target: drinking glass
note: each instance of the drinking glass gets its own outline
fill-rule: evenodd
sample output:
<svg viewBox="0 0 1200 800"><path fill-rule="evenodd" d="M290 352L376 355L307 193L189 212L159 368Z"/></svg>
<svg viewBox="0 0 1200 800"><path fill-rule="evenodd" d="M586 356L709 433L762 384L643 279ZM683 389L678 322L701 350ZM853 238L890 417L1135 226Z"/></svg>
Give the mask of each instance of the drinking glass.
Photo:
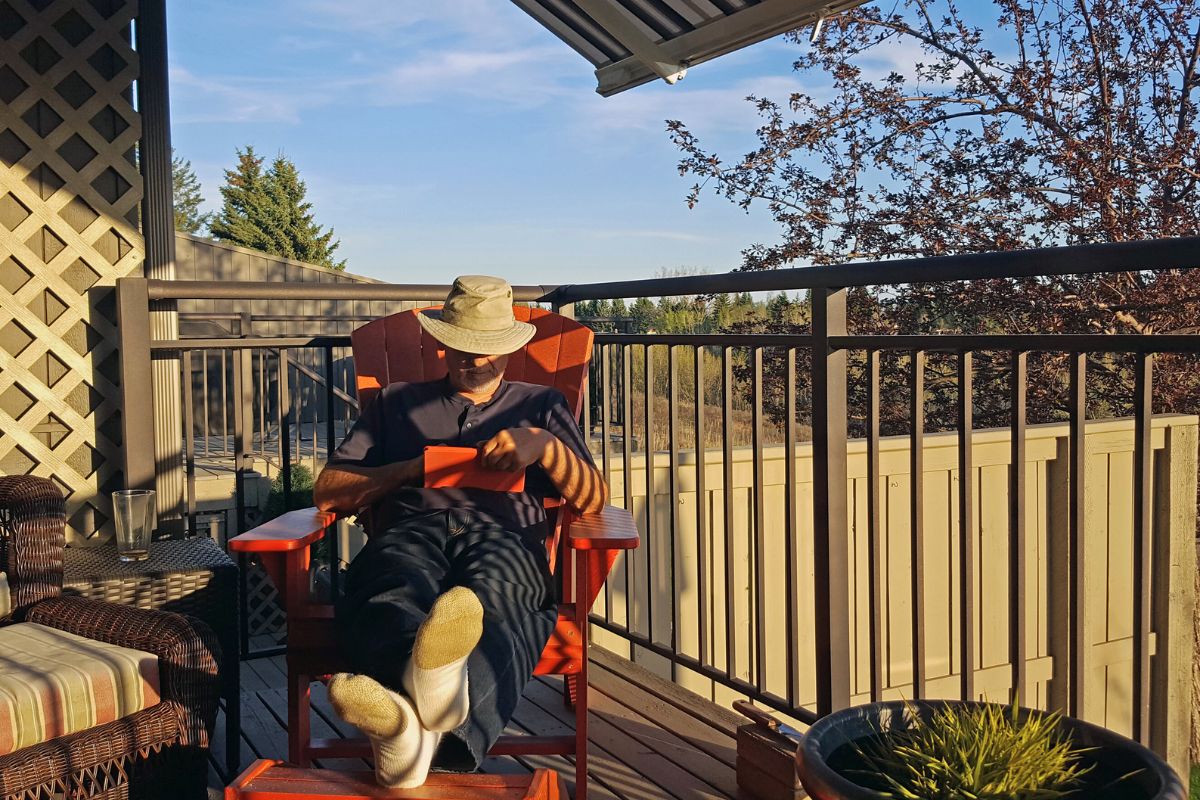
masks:
<svg viewBox="0 0 1200 800"><path fill-rule="evenodd" d="M112 494L116 535L116 547L119 560L127 562L146 560L149 555L149 548L155 513L155 494L154 490L136 489L118 490Z"/></svg>

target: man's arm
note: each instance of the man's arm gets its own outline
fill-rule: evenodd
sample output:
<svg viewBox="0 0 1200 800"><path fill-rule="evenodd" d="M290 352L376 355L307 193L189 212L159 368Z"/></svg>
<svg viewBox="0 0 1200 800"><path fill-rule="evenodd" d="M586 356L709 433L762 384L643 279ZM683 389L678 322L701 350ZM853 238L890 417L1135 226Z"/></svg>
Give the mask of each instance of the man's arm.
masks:
<svg viewBox="0 0 1200 800"><path fill-rule="evenodd" d="M313 492L315 505L323 511L334 511L344 513L353 513L371 505L395 489L407 486L419 485L424 479L424 456L419 457L378 467L366 467L333 464L325 467L317 479Z"/></svg>
<svg viewBox="0 0 1200 800"><path fill-rule="evenodd" d="M564 501L575 511L582 514L597 513L606 505L608 497L608 488L601 473L592 464L580 457L551 432L541 428L518 427L502 431L481 446L481 463L485 467L502 471L521 471L534 462L539 464Z"/></svg>

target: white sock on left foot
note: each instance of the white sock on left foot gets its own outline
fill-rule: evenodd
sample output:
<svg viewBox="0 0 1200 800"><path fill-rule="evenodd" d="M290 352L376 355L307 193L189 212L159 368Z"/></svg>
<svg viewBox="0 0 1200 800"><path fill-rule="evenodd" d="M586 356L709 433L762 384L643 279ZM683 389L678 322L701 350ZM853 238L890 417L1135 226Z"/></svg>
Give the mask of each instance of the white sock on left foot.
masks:
<svg viewBox="0 0 1200 800"><path fill-rule="evenodd" d="M476 595L467 587L454 587L437 599L429 615L418 631L412 657L403 677L403 684L412 699L424 729L443 733L456 728L466 720L469 710L467 660L482 636L483 609Z"/></svg>

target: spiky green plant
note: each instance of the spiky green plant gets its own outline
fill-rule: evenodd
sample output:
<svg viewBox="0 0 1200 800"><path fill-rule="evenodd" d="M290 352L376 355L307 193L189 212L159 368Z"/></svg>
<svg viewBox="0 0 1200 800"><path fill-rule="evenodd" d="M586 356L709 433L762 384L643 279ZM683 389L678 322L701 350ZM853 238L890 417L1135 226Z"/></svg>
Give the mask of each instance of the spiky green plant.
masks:
<svg viewBox="0 0 1200 800"><path fill-rule="evenodd" d="M1049 800L1065 796L1092 767L1081 762L1082 749L1073 748L1069 738L1058 729L1059 714L1032 715L1022 720L1015 705L1008 709L1002 706L943 707L924 719L911 704L905 709L909 724L905 730L883 732L855 747L872 782L883 795L898 800Z"/></svg>

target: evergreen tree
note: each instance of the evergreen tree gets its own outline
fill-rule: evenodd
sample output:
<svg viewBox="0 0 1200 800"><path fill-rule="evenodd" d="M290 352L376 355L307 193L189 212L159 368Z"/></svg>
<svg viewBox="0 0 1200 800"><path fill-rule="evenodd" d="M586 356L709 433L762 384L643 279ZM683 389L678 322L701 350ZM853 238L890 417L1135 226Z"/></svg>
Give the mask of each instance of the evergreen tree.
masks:
<svg viewBox="0 0 1200 800"><path fill-rule="evenodd" d="M786 294L782 291L770 300L767 305L767 311L769 319L773 322L780 323L788 321L788 317L791 304Z"/></svg>
<svg viewBox="0 0 1200 800"><path fill-rule="evenodd" d="M648 332L656 327L655 322L658 315L654 304L647 297L638 297L632 307L630 313L633 319L634 331L641 333Z"/></svg>
<svg viewBox="0 0 1200 800"><path fill-rule="evenodd" d="M211 227L213 237L239 245L295 260L341 270L345 268L345 261L334 262L333 253L341 243L333 240L333 229L324 230L315 222L311 203L305 201L306 187L293 163L283 155L278 156L267 170L263 169L263 159L255 154L253 147L249 146L243 151L237 151L238 163L235 169L226 171L226 185L221 188L224 205Z"/></svg>
<svg viewBox="0 0 1200 800"><path fill-rule="evenodd" d="M712 328L719 331L724 329L731 322L730 311L730 302L728 294L724 293L720 293L713 297L710 313L711 324Z"/></svg>
<svg viewBox="0 0 1200 800"><path fill-rule="evenodd" d="M192 168L191 162L173 154L172 163L174 218L176 230L192 234L198 234L212 222L213 214L199 212L203 201L200 183Z"/></svg>

